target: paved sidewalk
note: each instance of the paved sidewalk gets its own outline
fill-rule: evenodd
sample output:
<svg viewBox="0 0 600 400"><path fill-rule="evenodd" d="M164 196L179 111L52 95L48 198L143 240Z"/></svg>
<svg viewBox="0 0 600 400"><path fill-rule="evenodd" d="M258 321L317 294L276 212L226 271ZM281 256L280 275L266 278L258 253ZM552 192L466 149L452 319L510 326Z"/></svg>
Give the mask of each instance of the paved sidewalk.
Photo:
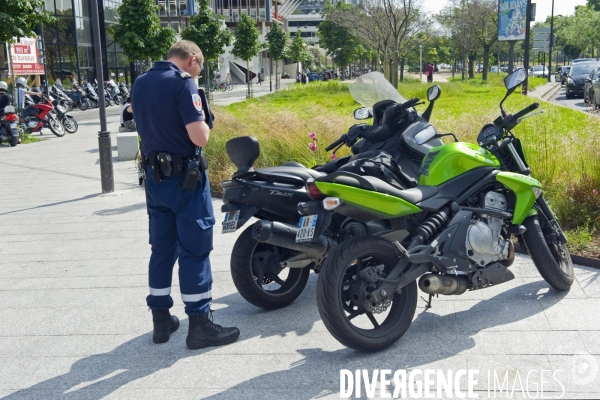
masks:
<svg viewBox="0 0 600 400"><path fill-rule="evenodd" d="M242 331L239 341L226 347L189 351L184 344L188 325L178 291L177 276L173 279L174 312L182 321L180 330L164 345L151 344L151 316L144 302L148 292L146 271L149 254L144 192L138 185L133 161L114 161L115 193L102 195L98 157L97 110L72 113L80 122L79 132L58 139L47 131L48 141L9 148L0 145L0 233L2 240L0 251L0 396L9 399L151 399L155 398L200 399L277 399L340 398L340 369L392 369L479 370L476 394L488 399L488 370L502 381L506 373L516 398L528 398L526 384L534 397L544 380L544 398L600 398L600 380L597 376L580 385L590 371L597 374L600 357L600 287L598 270L577 267L577 281L569 292L558 293L548 288L528 258L519 256L511 268L518 278L502 285L458 296L437 298L428 310L421 299L411 328L397 344L378 354L362 354L345 348L328 333L320 319L315 300L316 275L312 274L305 292L288 308L268 312L247 304L236 291L229 272L229 254L238 234L222 235L216 232L212 256L215 321L224 325L236 324ZM117 132L118 109L109 107L109 131ZM218 221L222 219L219 200L213 200ZM116 159L116 133L112 140ZM497 394L498 398L507 398L506 392Z"/></svg>

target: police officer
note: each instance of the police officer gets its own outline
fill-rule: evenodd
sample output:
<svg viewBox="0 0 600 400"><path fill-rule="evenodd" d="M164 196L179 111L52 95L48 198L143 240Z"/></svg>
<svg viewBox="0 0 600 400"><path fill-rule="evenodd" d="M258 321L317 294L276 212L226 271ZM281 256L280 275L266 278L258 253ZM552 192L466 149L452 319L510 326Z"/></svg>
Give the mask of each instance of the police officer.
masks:
<svg viewBox="0 0 600 400"><path fill-rule="evenodd" d="M212 249L213 226L215 222L207 173L200 149L208 142L212 116L203 92L196 89L195 78L202 72L203 56L198 46L190 41L180 40L169 50L166 61L156 62L150 70L136 79L132 89L132 103L134 107L134 117L142 143L142 150L145 158L147 179L146 186L151 254L149 265L149 295L146 300L153 316L154 331L153 338L154 343L168 342L169 335L179 329L179 320L168 311L172 307L171 288L172 271L175 261L179 258L179 282L186 313L189 317L189 329L186 341L188 348L194 349L231 343L238 339L240 331L236 328L225 328L212 322L212 314L210 310L212 278L209 254Z"/></svg>

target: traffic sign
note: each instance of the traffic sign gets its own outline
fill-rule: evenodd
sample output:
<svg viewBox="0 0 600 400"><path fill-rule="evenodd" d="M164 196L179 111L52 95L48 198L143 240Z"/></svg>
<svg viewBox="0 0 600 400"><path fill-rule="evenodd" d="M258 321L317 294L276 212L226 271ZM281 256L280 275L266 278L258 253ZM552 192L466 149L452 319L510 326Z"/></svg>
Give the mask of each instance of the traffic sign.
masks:
<svg viewBox="0 0 600 400"><path fill-rule="evenodd" d="M549 47L550 43L548 40L543 40L545 41L534 41L534 47Z"/></svg>
<svg viewBox="0 0 600 400"><path fill-rule="evenodd" d="M533 50L535 52L545 53L549 51L549 48L547 47L542 48L538 48L534 47Z"/></svg>
<svg viewBox="0 0 600 400"><path fill-rule="evenodd" d="M541 34L543 33L548 34L551 32L551 28L547 27L534 27L534 34Z"/></svg>
<svg viewBox="0 0 600 400"><path fill-rule="evenodd" d="M534 37L534 41L544 41L548 40L549 36L549 33L545 33L539 34L541 33L535 33Z"/></svg>

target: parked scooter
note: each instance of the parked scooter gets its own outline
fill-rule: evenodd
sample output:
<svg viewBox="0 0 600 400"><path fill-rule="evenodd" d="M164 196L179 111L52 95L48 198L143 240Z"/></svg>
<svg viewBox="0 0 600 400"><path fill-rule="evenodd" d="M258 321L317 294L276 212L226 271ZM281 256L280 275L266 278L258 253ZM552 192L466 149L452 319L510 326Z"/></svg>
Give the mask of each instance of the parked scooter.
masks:
<svg viewBox="0 0 600 400"><path fill-rule="evenodd" d="M18 126L18 118L14 106L7 106L2 110L0 110L0 142L7 141L11 147L16 146L20 142L20 138Z"/></svg>
<svg viewBox="0 0 600 400"><path fill-rule="evenodd" d="M122 98L126 100L130 95L130 91L128 87L124 82L120 82L119 85L120 94Z"/></svg>
<svg viewBox="0 0 600 400"><path fill-rule="evenodd" d="M98 94L92 84L88 82L84 87L85 95L86 93L86 98L90 101L91 105L91 108L97 108L99 105L99 98Z"/></svg>
<svg viewBox="0 0 600 400"><path fill-rule="evenodd" d="M75 84L73 86L73 90L69 91L64 91L67 95L73 102L74 106L78 107L82 112L93 106L91 101L87 98L86 93L79 85Z"/></svg>
<svg viewBox="0 0 600 400"><path fill-rule="evenodd" d="M110 98L116 105L120 105L124 103L123 99L124 99L121 95L119 88L114 81L115 80L110 80L105 83L105 88L107 93Z"/></svg>
<svg viewBox="0 0 600 400"><path fill-rule="evenodd" d="M73 108L73 101L67 96L65 92L55 85L50 87L51 92L57 102L57 104L60 104L67 112L72 110ZM55 106L56 108L56 103Z"/></svg>

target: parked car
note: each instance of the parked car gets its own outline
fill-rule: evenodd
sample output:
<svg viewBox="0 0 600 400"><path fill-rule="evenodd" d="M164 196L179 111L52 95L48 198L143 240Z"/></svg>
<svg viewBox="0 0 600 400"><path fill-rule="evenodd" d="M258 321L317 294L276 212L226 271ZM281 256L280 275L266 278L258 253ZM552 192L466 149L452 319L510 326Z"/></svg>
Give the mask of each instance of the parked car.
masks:
<svg viewBox="0 0 600 400"><path fill-rule="evenodd" d="M594 91L594 85L596 81L600 79L600 67L594 69L584 81L584 102L588 102L593 105Z"/></svg>
<svg viewBox="0 0 600 400"><path fill-rule="evenodd" d="M581 59L576 59L572 61L573 64L583 62L593 62L597 60L593 58L579 58Z"/></svg>
<svg viewBox="0 0 600 400"><path fill-rule="evenodd" d="M492 66L490 70L491 72L495 73L499 72L498 66Z"/></svg>
<svg viewBox="0 0 600 400"><path fill-rule="evenodd" d="M309 82L322 80L321 79L319 75L320 74L315 73L309 73L308 75L307 73L308 81Z"/></svg>
<svg viewBox="0 0 600 400"><path fill-rule="evenodd" d="M596 108L600 108L600 70L596 70L596 72L594 82L592 88L591 101L592 105Z"/></svg>
<svg viewBox="0 0 600 400"><path fill-rule="evenodd" d="M561 85L565 84L570 68L570 66L559 66L556 72L555 78L555 82L560 82Z"/></svg>
<svg viewBox="0 0 600 400"><path fill-rule="evenodd" d="M549 75L549 73L548 68L542 65L535 65L537 66L533 66L531 73L530 71L530 76L535 77L545 77Z"/></svg>
<svg viewBox="0 0 600 400"><path fill-rule="evenodd" d="M594 61L596 62L583 62L572 65L568 77L567 75L566 94L567 99L584 94L584 84L585 80L593 70L595 70L600 66L600 62Z"/></svg>

